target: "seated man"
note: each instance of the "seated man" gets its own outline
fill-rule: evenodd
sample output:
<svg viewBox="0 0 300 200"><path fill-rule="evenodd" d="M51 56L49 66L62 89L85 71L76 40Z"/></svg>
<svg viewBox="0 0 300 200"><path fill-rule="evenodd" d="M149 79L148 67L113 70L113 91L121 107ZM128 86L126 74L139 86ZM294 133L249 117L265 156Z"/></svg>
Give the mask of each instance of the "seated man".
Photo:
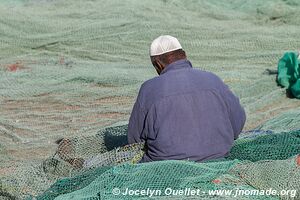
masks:
<svg viewBox="0 0 300 200"><path fill-rule="evenodd" d="M187 60L186 55L177 39L171 36L166 35L159 37L152 42L150 49L150 55L151 61L159 76L151 79L142 84L131 114L128 127L128 140L129 144L145 141L146 147L146 152L141 161L142 162L165 160L186 160L201 161L219 158L226 156L242 130L246 119L245 112L241 106L238 99L223 82L219 77L212 73L192 68L192 64Z"/></svg>

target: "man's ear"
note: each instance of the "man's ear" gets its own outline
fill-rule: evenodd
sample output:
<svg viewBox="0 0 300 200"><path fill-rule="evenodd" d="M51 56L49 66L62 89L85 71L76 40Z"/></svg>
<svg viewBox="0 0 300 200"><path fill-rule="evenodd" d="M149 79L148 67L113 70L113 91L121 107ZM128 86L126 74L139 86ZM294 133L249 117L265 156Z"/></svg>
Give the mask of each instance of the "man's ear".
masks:
<svg viewBox="0 0 300 200"><path fill-rule="evenodd" d="M183 50L182 49L185 59L187 59L187 56L185 51Z"/></svg>
<svg viewBox="0 0 300 200"><path fill-rule="evenodd" d="M164 67L164 64L158 59L156 59L155 62L156 63L155 66L157 67L155 67L158 74L159 74L163 71Z"/></svg>

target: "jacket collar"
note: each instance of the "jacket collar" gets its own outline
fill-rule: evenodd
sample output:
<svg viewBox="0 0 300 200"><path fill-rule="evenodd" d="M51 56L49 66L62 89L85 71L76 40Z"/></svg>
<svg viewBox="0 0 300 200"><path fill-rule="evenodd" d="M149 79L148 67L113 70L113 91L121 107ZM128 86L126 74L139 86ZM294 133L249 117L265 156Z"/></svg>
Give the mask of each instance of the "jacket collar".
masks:
<svg viewBox="0 0 300 200"><path fill-rule="evenodd" d="M188 68L192 68L192 64L186 59L183 59L176 61L166 66L162 71L160 75L166 73L166 72L178 69Z"/></svg>

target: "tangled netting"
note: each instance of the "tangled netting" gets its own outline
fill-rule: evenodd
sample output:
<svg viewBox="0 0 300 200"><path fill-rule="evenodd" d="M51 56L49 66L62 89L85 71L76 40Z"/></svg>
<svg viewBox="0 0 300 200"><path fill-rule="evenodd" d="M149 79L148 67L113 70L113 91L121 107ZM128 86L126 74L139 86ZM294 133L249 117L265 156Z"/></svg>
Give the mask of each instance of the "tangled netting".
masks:
<svg viewBox="0 0 300 200"><path fill-rule="evenodd" d="M299 152L299 138L296 130L300 129L300 100L287 98L286 88L277 87L276 76L271 70L276 70L279 59L287 52L298 52L300 47L299 33L300 29L299 0L161 0L144 1L136 0L0 0L0 199L23 199L27 198L54 199L96 199L124 199L129 197L111 195L111 189L118 186L123 192L125 187L134 188L146 187L163 190L167 186L177 188L189 187L204 190L215 188L255 188L264 189L268 187L279 189L288 187L297 189L299 174L296 159ZM156 76L155 72L149 60L149 46L152 40L161 34L169 34L178 38L194 67L214 72L224 80L240 99L247 113L247 120L243 135L236 142L228 158L224 160L201 163L195 163L184 161L168 161L145 164L136 164L143 153L143 144L126 146L125 132L126 127L116 123L127 121L140 85L146 80ZM242 196L237 199L267 199L290 198L286 195L280 196ZM230 196L210 196L201 193L200 199L232 199ZM154 196L155 199L177 199L172 196ZM106 128L112 125L115 124L114 128Z"/></svg>
<svg viewBox="0 0 300 200"><path fill-rule="evenodd" d="M36 164L31 170L23 171L22 174L25 179L21 181L15 178L3 180L0 189L2 195L20 196L24 198L45 200L56 199L118 199L147 198L150 194L143 196L115 195L112 189L117 188L121 191L125 192L127 188L134 190L148 189L154 191L164 191L170 188L177 190L183 190L187 188L201 190L201 194L196 195L197 199L235 199L234 195L211 195L208 191L225 189L234 191L243 190L266 190L271 188L277 191L287 190L296 191L300 190L300 142L300 131L294 131L278 133L271 131L256 130L245 132L235 142L227 158L201 163L197 163L189 161L164 161L149 163L137 164L144 152L144 144L125 145L126 141L127 125L106 128L94 136L65 139L60 142L56 153L41 164ZM299 194L295 192L290 194L272 195L244 195L240 194L239 199L295 199L300 198ZM178 194L164 194L157 193L155 198L176 198ZM181 198L192 198L187 195ZM99 148L101 143L103 148Z"/></svg>

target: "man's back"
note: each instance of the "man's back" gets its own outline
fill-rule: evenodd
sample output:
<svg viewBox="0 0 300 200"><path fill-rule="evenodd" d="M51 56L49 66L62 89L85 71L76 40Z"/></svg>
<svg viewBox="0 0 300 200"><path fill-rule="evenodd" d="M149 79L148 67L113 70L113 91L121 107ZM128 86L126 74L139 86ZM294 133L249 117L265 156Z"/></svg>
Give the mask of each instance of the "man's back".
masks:
<svg viewBox="0 0 300 200"><path fill-rule="evenodd" d="M199 161L223 157L227 154L230 149L235 138L237 138L245 122L245 113L238 100L231 92L225 84L215 75L211 73L193 69L189 61L185 60L180 60L167 66L163 71L160 76L147 81L141 87L137 101L135 105L129 122L128 137L129 143L145 141L148 148L147 152L143 158L143 161L166 160L190 160Z"/></svg>

